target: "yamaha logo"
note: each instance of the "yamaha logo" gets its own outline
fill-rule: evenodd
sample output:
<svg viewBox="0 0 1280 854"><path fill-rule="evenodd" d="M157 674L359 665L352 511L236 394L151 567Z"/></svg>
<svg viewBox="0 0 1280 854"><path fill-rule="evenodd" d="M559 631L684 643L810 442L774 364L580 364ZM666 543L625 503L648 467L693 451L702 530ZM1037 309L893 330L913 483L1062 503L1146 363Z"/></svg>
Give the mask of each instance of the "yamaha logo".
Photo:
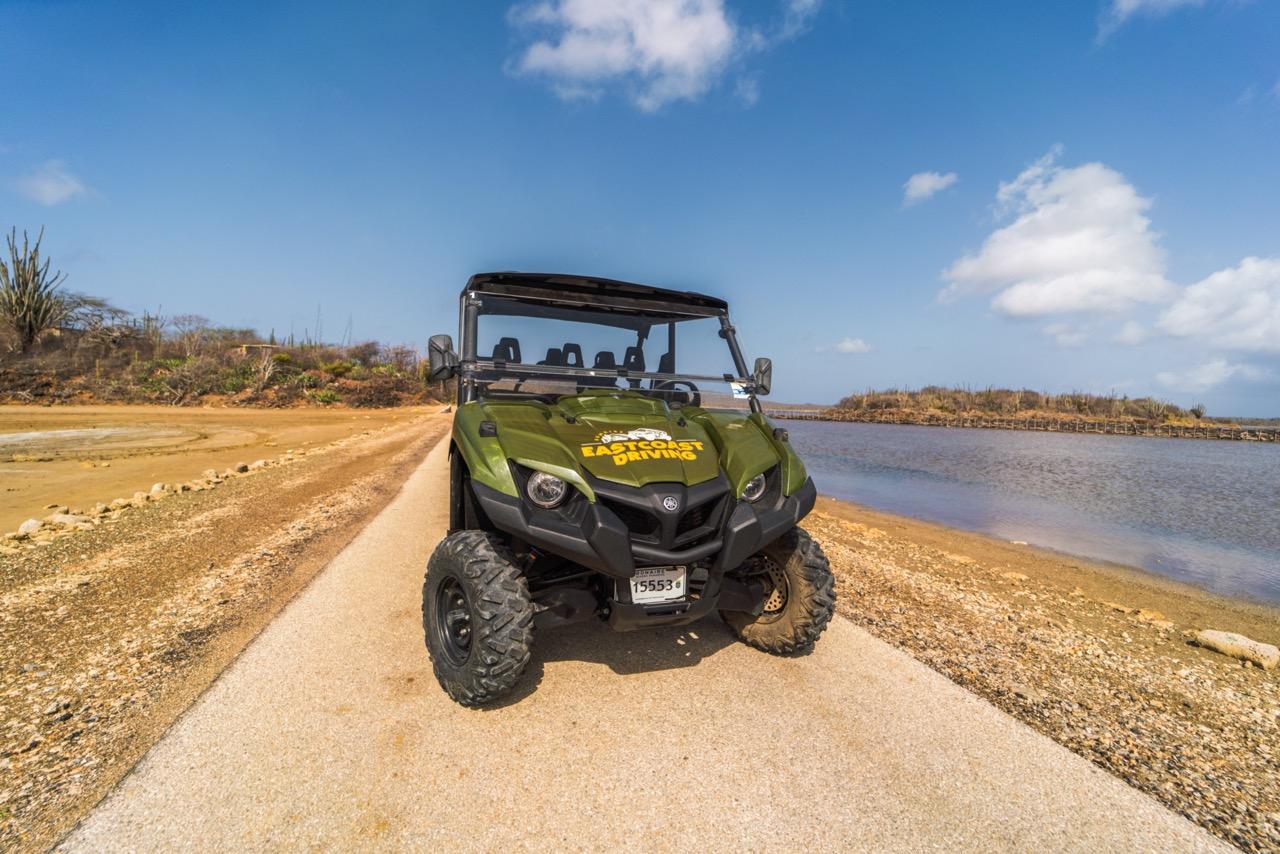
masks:
<svg viewBox="0 0 1280 854"><path fill-rule="evenodd" d="M662 503L663 507L669 512L675 512L679 507L679 500L674 496L667 496L663 498Z"/></svg>

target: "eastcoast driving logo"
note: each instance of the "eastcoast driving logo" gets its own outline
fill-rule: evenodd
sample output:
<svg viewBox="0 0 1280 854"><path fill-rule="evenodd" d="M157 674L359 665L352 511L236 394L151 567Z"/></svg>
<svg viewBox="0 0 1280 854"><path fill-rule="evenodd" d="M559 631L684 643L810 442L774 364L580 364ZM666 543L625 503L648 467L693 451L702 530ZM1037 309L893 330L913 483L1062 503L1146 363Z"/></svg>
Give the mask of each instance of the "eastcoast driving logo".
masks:
<svg viewBox="0 0 1280 854"><path fill-rule="evenodd" d="M616 465L622 466L632 462L661 459L674 459L692 462L703 449L703 442L694 440L675 440L665 431L652 428L636 428L626 432L605 432L598 435L595 442L583 444L580 449L584 457L610 456Z"/></svg>

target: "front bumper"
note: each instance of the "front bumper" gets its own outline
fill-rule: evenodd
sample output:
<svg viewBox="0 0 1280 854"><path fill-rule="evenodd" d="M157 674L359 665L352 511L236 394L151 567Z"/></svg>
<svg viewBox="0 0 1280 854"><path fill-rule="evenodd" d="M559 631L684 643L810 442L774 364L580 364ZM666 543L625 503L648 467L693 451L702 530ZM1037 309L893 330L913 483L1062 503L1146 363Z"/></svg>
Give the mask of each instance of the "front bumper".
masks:
<svg viewBox="0 0 1280 854"><path fill-rule="evenodd" d="M716 576L743 563L747 558L791 529L813 509L817 491L810 477L796 491L766 508L740 500L733 502L722 525L710 538L684 549L665 549L650 543L633 540L632 533L615 512L599 503L588 502L580 496L564 507L548 511L530 507L526 502L472 481L475 497L486 515L496 528L580 565L621 580L633 577L637 566L689 565L711 557L710 572ZM675 484L672 489L685 489Z"/></svg>
<svg viewBox="0 0 1280 854"><path fill-rule="evenodd" d="M580 495L563 507L548 511L533 508L521 500L473 482L472 486L482 510L495 527L534 546L616 579L615 594L606 604L609 624L618 631L692 623L716 609L758 613L763 600L763 585L725 576L726 571L740 566L749 557L787 532L812 510L817 496L811 477L791 495L775 499L769 507L736 499L729 502L720 525L705 538L686 548L667 549L635 537L619 516L601 501L589 502ZM691 566L701 561L699 567L690 571L690 596L683 601L657 604L638 604L631 602L629 582L638 566ZM643 488L648 492L679 494L681 499L699 487L686 488L676 483ZM616 499L617 487L609 487Z"/></svg>

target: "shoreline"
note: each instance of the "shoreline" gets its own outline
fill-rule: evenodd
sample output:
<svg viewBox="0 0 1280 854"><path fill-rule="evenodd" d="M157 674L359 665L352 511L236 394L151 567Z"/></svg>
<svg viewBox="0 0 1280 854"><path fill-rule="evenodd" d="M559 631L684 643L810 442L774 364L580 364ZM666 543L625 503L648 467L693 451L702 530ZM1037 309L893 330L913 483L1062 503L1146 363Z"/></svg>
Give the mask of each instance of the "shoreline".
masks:
<svg viewBox="0 0 1280 854"><path fill-rule="evenodd" d="M892 411L874 415L834 409L766 409L765 413L770 419L937 427L968 429L984 429L1060 433L1074 433L1155 438L1171 438L1222 441L1243 441L1280 444L1280 427L1248 426L1215 424L1149 423L1128 420L1087 418L999 417L976 414L966 415L946 415L924 412Z"/></svg>
<svg viewBox="0 0 1280 854"><path fill-rule="evenodd" d="M1136 568L1098 562L868 508L823 496L802 524L825 549L837 578L837 607L843 616L1238 847L1250 851L1277 850L1280 838L1280 670L1265 670L1190 643L1195 630L1229 630L1265 643L1280 643L1280 607L1216 594Z"/></svg>
<svg viewBox="0 0 1280 854"><path fill-rule="evenodd" d="M1169 607L1168 613L1183 613L1189 619L1220 615L1228 619L1243 619L1242 625L1256 626L1260 630L1280 633L1280 604L1244 594L1232 595L1211 590L1141 567L1079 555L1032 543L1018 543L980 532L879 509L852 501L820 494L814 511L827 515L897 531L917 542L940 548L949 543L956 549L980 550L1011 563L1017 563L1042 573L1060 573L1073 579L1071 586L1082 586L1087 596L1091 589L1100 594L1110 589L1131 591L1158 600ZM1270 642L1280 643L1280 636Z"/></svg>

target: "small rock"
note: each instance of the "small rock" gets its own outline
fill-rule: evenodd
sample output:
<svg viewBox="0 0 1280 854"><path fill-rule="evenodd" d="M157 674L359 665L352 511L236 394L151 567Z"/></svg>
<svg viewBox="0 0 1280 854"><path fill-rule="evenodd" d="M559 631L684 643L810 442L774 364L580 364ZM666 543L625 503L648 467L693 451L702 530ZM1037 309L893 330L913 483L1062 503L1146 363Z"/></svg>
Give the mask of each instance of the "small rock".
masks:
<svg viewBox="0 0 1280 854"><path fill-rule="evenodd" d="M161 483L156 483L151 487L150 491L153 495L166 493L170 490L167 484L160 482Z"/></svg>
<svg viewBox="0 0 1280 854"><path fill-rule="evenodd" d="M202 473L202 477L208 480L216 480L219 476L216 470L212 469L208 469Z"/></svg>
<svg viewBox="0 0 1280 854"><path fill-rule="evenodd" d="M1019 546L1026 546L1029 544L1025 541L1017 540L1011 540L1011 544Z"/></svg>
<svg viewBox="0 0 1280 854"><path fill-rule="evenodd" d="M70 514L68 513L59 513L48 517L47 521L56 525L73 527L88 523L92 520L87 516Z"/></svg>
<svg viewBox="0 0 1280 854"><path fill-rule="evenodd" d="M1008 580L1016 582L1023 582L1029 580L1028 576L1022 573L1010 571L1008 572L1002 573L1001 577Z"/></svg>
<svg viewBox="0 0 1280 854"><path fill-rule="evenodd" d="M1132 608L1118 603L1107 601L1103 601L1102 604L1107 607L1115 611L1126 614L1132 614L1137 613L1137 609Z"/></svg>
<svg viewBox="0 0 1280 854"><path fill-rule="evenodd" d="M1138 609L1136 616L1138 620L1148 623L1159 628L1168 629L1173 627L1174 623L1166 618L1161 612L1151 609Z"/></svg>
<svg viewBox="0 0 1280 854"><path fill-rule="evenodd" d="M34 534L40 530L44 523L38 519L28 519L19 526L16 533L21 537L30 536Z"/></svg>
<svg viewBox="0 0 1280 854"><path fill-rule="evenodd" d="M117 509L132 506L132 502L130 499L118 498L112 501L110 506Z"/></svg>
<svg viewBox="0 0 1280 854"><path fill-rule="evenodd" d="M261 459L252 463L248 466L249 470L259 470L267 467L268 464L266 460Z"/></svg>
<svg viewBox="0 0 1280 854"><path fill-rule="evenodd" d="M1010 692L1015 696L1030 703L1040 703L1045 699L1043 693L1033 687L1020 683L1012 683L1009 687Z"/></svg>
<svg viewBox="0 0 1280 854"><path fill-rule="evenodd" d="M249 471L249 465L245 463L238 463L234 468L234 473L245 473Z"/></svg>
<svg viewBox="0 0 1280 854"><path fill-rule="evenodd" d="M1236 633L1213 630L1201 630L1194 635L1194 644L1228 656L1253 663L1265 670L1271 670L1280 665L1280 649L1273 645L1262 643Z"/></svg>
<svg viewBox="0 0 1280 854"><path fill-rule="evenodd" d="M101 516L107 515L110 511L109 506L98 501L94 506L91 512L92 515Z"/></svg>

